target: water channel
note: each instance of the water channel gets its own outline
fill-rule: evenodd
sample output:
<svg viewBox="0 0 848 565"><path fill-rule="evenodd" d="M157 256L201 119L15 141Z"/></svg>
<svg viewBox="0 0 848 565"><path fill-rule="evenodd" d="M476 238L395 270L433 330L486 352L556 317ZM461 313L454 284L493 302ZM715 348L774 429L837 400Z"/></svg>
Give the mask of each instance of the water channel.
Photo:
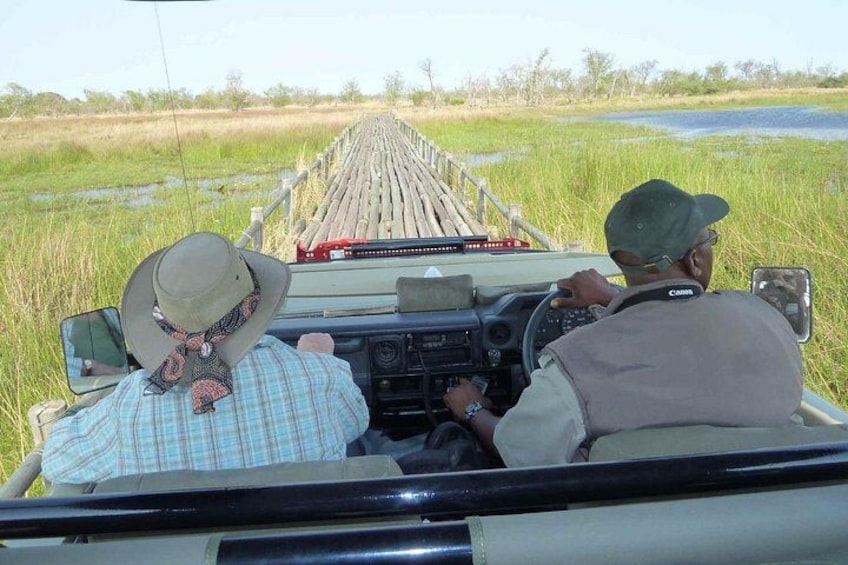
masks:
<svg viewBox="0 0 848 565"><path fill-rule="evenodd" d="M657 135L648 137L625 138L618 141L625 143L637 143L669 136L685 139L713 136L744 136L748 137L767 136L771 137L792 136L825 141L848 140L848 112L832 111L814 106L772 106L737 109L715 110L681 110L618 112L585 118L567 117L558 119L559 123L568 124L583 121L613 121L658 129ZM499 163L512 159L522 159L527 152L525 148L520 150L470 154L463 156L464 162L472 168Z"/></svg>
<svg viewBox="0 0 848 565"><path fill-rule="evenodd" d="M65 198L82 199L93 201L114 203L118 202L133 208L142 208L153 204L156 200L156 193L161 190L183 190L186 182L181 178L169 176L160 182L139 186L114 186L80 190L62 194L33 193L28 196L33 202L49 202ZM228 177L193 179L188 180L189 187L195 187L214 204L226 199L248 199L267 195L269 189L280 186L282 180L295 178L298 174L292 170L284 170L279 173L265 174L239 174Z"/></svg>
<svg viewBox="0 0 848 565"><path fill-rule="evenodd" d="M813 106L775 106L738 109L714 110L681 110L626 112L610 113L593 119L620 122L663 129L677 137L690 138L720 135L735 136L794 136L822 140L848 140L848 112L837 112Z"/></svg>

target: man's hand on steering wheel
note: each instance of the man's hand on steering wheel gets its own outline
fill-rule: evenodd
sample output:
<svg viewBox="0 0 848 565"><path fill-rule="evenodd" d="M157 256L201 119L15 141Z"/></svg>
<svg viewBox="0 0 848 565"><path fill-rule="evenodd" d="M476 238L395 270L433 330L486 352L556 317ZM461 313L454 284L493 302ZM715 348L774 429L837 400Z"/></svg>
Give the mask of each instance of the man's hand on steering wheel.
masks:
<svg viewBox="0 0 848 565"><path fill-rule="evenodd" d="M523 373L528 379L534 369L538 368L538 352L542 344L535 343L536 331L545 321L547 313L550 309L569 309L573 315L569 322L573 328L595 320L588 311L588 307L595 304L606 306L621 289L610 282L594 269L589 270L576 272L572 276L557 281L557 290L551 292L539 304L528 319L522 338L521 351Z"/></svg>
<svg viewBox="0 0 848 565"><path fill-rule="evenodd" d="M566 308L581 308L596 304L606 306L619 291L604 277L594 269L578 271L570 277L557 280L557 287L561 290L570 291L571 297L559 297L552 300L550 306L557 309Z"/></svg>

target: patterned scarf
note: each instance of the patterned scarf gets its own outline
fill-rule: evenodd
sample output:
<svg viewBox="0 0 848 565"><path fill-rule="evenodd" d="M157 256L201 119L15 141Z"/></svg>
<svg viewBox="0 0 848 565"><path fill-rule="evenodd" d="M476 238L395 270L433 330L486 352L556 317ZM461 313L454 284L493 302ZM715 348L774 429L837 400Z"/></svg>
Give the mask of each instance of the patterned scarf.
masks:
<svg viewBox="0 0 848 565"><path fill-rule="evenodd" d="M184 371L189 362L191 367L190 376L193 412L199 414L214 411L213 402L232 394L232 376L231 369L219 356L215 346L242 326L256 310L260 295L260 287L252 269L248 266L254 285L254 290L229 312L203 332L188 332L180 326L168 320L161 311L157 301L153 302L153 317L162 330L181 343L176 346L165 360L149 377L149 383L144 392L145 395L165 393L182 380Z"/></svg>

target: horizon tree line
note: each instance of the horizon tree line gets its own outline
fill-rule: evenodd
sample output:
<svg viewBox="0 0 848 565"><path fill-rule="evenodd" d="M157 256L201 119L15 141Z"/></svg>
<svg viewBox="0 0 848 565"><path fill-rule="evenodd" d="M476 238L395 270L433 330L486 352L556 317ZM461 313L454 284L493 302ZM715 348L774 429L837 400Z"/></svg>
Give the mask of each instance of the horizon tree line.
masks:
<svg viewBox="0 0 848 565"><path fill-rule="evenodd" d="M253 106L300 106L313 107L323 104L359 104L373 99L395 106L405 102L417 106L465 105L471 107L502 105L539 106L549 104L571 104L584 100L653 96L664 97L719 94L732 91L810 87L825 88L848 87L848 72L840 72L830 63L815 67L810 60L804 70L784 70L776 58L769 62L744 59L729 65L723 61L717 61L701 70L660 69L658 60L646 60L630 67L616 66L614 54L587 47L583 52L581 73L568 68L557 68L552 64L549 49L540 50L535 59L501 68L495 77L469 74L450 90L437 82L437 69L429 57L418 64L425 83L408 82L399 70L385 75L383 92L375 95L364 95L356 78L346 80L337 94L324 94L315 88L278 83L258 94L244 87L242 73L236 70L227 72L223 89L208 88L197 95L182 87L172 91L165 89L127 90L117 95L104 90L84 89L82 98L67 98L55 92L34 92L19 83L8 83L0 94L0 119L111 113L145 113L177 109L226 109L237 111Z"/></svg>

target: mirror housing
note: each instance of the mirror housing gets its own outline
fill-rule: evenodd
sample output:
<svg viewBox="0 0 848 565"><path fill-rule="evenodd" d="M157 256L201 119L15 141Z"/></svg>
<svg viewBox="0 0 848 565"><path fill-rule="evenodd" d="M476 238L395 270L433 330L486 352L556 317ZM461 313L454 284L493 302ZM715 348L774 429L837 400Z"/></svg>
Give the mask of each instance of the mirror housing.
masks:
<svg viewBox="0 0 848 565"><path fill-rule="evenodd" d="M130 366L117 308L109 307L66 318L60 322L60 335L63 347L68 384L71 391L78 395L113 386L130 373Z"/></svg>
<svg viewBox="0 0 848 565"><path fill-rule="evenodd" d="M806 343L812 336L812 297L811 274L805 267L757 267L752 271L751 282L751 292L765 300L779 311L787 320L795 332L799 343Z"/></svg>

